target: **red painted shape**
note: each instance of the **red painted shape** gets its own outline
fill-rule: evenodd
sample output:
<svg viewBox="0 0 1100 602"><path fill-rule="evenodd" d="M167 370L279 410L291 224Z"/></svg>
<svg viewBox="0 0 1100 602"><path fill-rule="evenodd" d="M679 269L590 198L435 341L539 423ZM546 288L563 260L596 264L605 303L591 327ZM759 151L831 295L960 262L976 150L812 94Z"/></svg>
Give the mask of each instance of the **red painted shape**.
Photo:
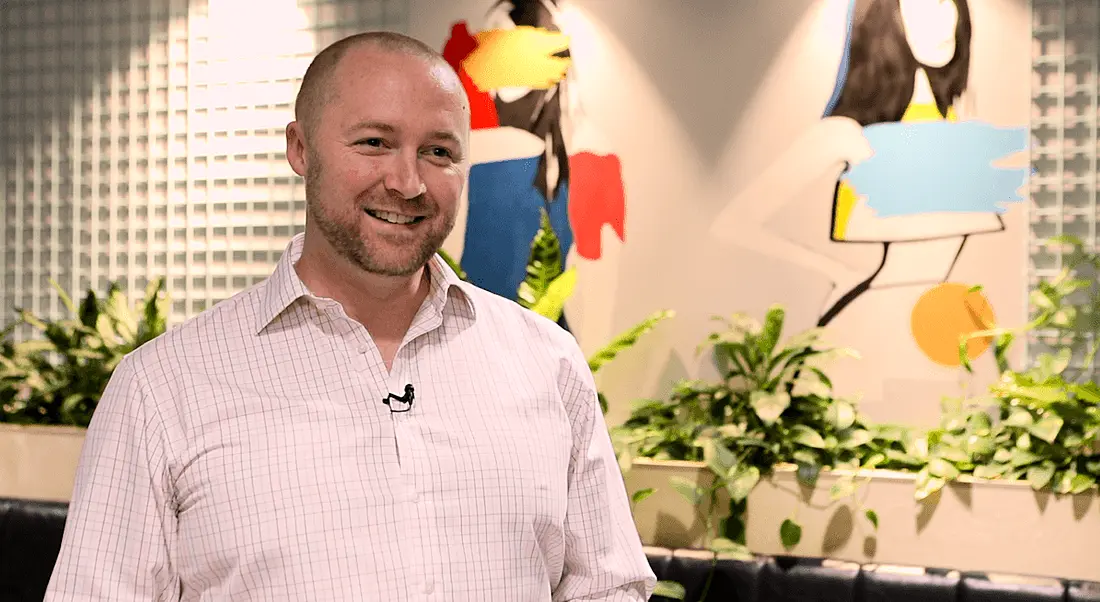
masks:
<svg viewBox="0 0 1100 602"><path fill-rule="evenodd" d="M615 154L600 155L586 151L569 156L570 174L568 212L578 254L586 259L597 260L602 256L601 233L604 224L610 225L621 241L625 241L625 196L621 173L621 162Z"/></svg>
<svg viewBox="0 0 1100 602"><path fill-rule="evenodd" d="M442 54L447 61L458 74L471 104L471 129L482 129L499 127L499 120L493 100L487 91L480 90L462 66L462 62L477 48L478 42L470 33L465 21L458 21L452 26L451 35L445 44Z"/></svg>

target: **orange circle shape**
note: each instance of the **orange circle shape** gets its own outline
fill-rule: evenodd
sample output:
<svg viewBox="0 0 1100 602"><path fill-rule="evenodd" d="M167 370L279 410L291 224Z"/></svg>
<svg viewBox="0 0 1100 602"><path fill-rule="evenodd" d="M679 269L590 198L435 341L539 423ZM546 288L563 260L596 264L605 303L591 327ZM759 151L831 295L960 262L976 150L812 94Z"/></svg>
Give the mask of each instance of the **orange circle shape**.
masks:
<svg viewBox="0 0 1100 602"><path fill-rule="evenodd" d="M994 327L995 317L991 304L982 292L960 283L942 283L925 291L915 305L911 315L911 330L918 347L931 361L944 366L953 367L961 365L959 349L961 336ZM992 341L991 337L970 339L967 352L971 361L989 349Z"/></svg>

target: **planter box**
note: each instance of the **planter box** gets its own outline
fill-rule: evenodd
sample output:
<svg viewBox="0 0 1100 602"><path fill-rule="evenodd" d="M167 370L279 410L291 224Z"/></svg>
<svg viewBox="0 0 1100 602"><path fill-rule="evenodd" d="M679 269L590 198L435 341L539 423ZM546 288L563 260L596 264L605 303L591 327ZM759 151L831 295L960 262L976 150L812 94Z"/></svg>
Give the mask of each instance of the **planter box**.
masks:
<svg viewBox="0 0 1100 602"><path fill-rule="evenodd" d="M1026 482L1004 482L962 478L920 503L914 500L916 474L887 471L866 471L856 477L860 487L853 497L830 501L829 489L844 472L823 472L812 490L799 485L794 468L783 468L758 485L749 498L746 542L752 551L763 554L832 558L862 563L889 564L1035 576L1100 581L1100 565L1090 552L1100 540L1100 516L1094 491L1072 497L1033 491ZM803 527L801 542L789 550L783 547L779 537L779 525L791 516ZM880 520L877 534L863 513L865 509L875 510Z"/></svg>
<svg viewBox="0 0 1100 602"><path fill-rule="evenodd" d="M846 472L823 472L812 490L799 485L794 468L783 467L757 485L748 498L746 544L755 553L764 555L827 558L858 563L937 568L1016 575L1100 581L1100 565L1090 552L1100 540L1100 503L1095 490L1071 497L1033 491L1026 482L1003 482L963 478L922 502L914 500L916 474L887 471L866 471L857 475L858 490L854 496L830 501L829 488ZM628 493L653 486L658 491L635 507L634 518L645 545L675 548L700 548L706 546L702 525L691 505L669 484L668 477L676 475L703 485L713 481L703 463L638 460L625 476ZM778 528L789 517L802 526L801 542L788 550L781 543ZM879 528L875 531L863 512L869 508L878 514Z"/></svg>
<svg viewBox="0 0 1100 602"><path fill-rule="evenodd" d="M708 508L696 508L670 484L670 478L678 477L702 487L710 487L713 483L713 474L702 462L672 461L657 461L641 458L635 460L624 478L629 496L633 496L635 492L653 487L654 493L634 506L634 519L644 545L672 549L704 549L709 543L700 512L707 512ZM729 499L723 490L718 498L719 518L728 515Z"/></svg>
<svg viewBox="0 0 1100 602"><path fill-rule="evenodd" d="M0 424L0 497L63 501L69 501L74 483L77 465L84 440L85 429L74 427L50 426L24 426Z"/></svg>

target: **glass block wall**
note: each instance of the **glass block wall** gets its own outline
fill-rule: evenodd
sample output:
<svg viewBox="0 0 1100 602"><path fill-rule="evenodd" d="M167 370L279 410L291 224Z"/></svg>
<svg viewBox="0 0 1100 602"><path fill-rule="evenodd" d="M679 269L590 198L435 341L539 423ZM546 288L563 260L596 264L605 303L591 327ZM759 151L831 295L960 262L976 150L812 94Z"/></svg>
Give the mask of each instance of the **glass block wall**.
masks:
<svg viewBox="0 0 1100 602"><path fill-rule="evenodd" d="M1032 100L1032 192L1029 281L1033 287L1039 279L1053 277L1063 266L1063 249L1046 244L1051 237L1066 234L1078 237L1094 250L1098 248L1100 177L1098 173L1100 102L1098 85L1100 68L1100 0L1032 0L1033 25ZM1027 344L1031 358L1050 347L1049 333L1039 333Z"/></svg>
<svg viewBox="0 0 1100 602"><path fill-rule="evenodd" d="M73 295L91 288L102 293L113 280L137 296L151 278L166 276L177 323L267 276L289 238L303 227L305 189L286 163L284 127L293 117L293 99L306 67L317 50L346 35L369 29L406 30L406 0L0 0L0 247L0 325L10 323L15 306L53 317L65 312L51 286L51 278Z"/></svg>

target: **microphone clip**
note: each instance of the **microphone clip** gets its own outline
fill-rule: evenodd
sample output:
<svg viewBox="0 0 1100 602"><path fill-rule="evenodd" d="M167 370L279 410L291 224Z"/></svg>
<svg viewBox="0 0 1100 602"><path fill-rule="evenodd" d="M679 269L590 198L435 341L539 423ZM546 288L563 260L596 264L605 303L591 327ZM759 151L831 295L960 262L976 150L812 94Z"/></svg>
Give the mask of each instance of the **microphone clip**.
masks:
<svg viewBox="0 0 1100 602"><path fill-rule="evenodd" d="M412 384L406 384L404 388L404 395L400 396L390 393L382 400L384 404L390 407L391 413L398 413L410 411L414 400L414 388ZM391 403L391 399L407 405L402 409L395 409L394 405Z"/></svg>

